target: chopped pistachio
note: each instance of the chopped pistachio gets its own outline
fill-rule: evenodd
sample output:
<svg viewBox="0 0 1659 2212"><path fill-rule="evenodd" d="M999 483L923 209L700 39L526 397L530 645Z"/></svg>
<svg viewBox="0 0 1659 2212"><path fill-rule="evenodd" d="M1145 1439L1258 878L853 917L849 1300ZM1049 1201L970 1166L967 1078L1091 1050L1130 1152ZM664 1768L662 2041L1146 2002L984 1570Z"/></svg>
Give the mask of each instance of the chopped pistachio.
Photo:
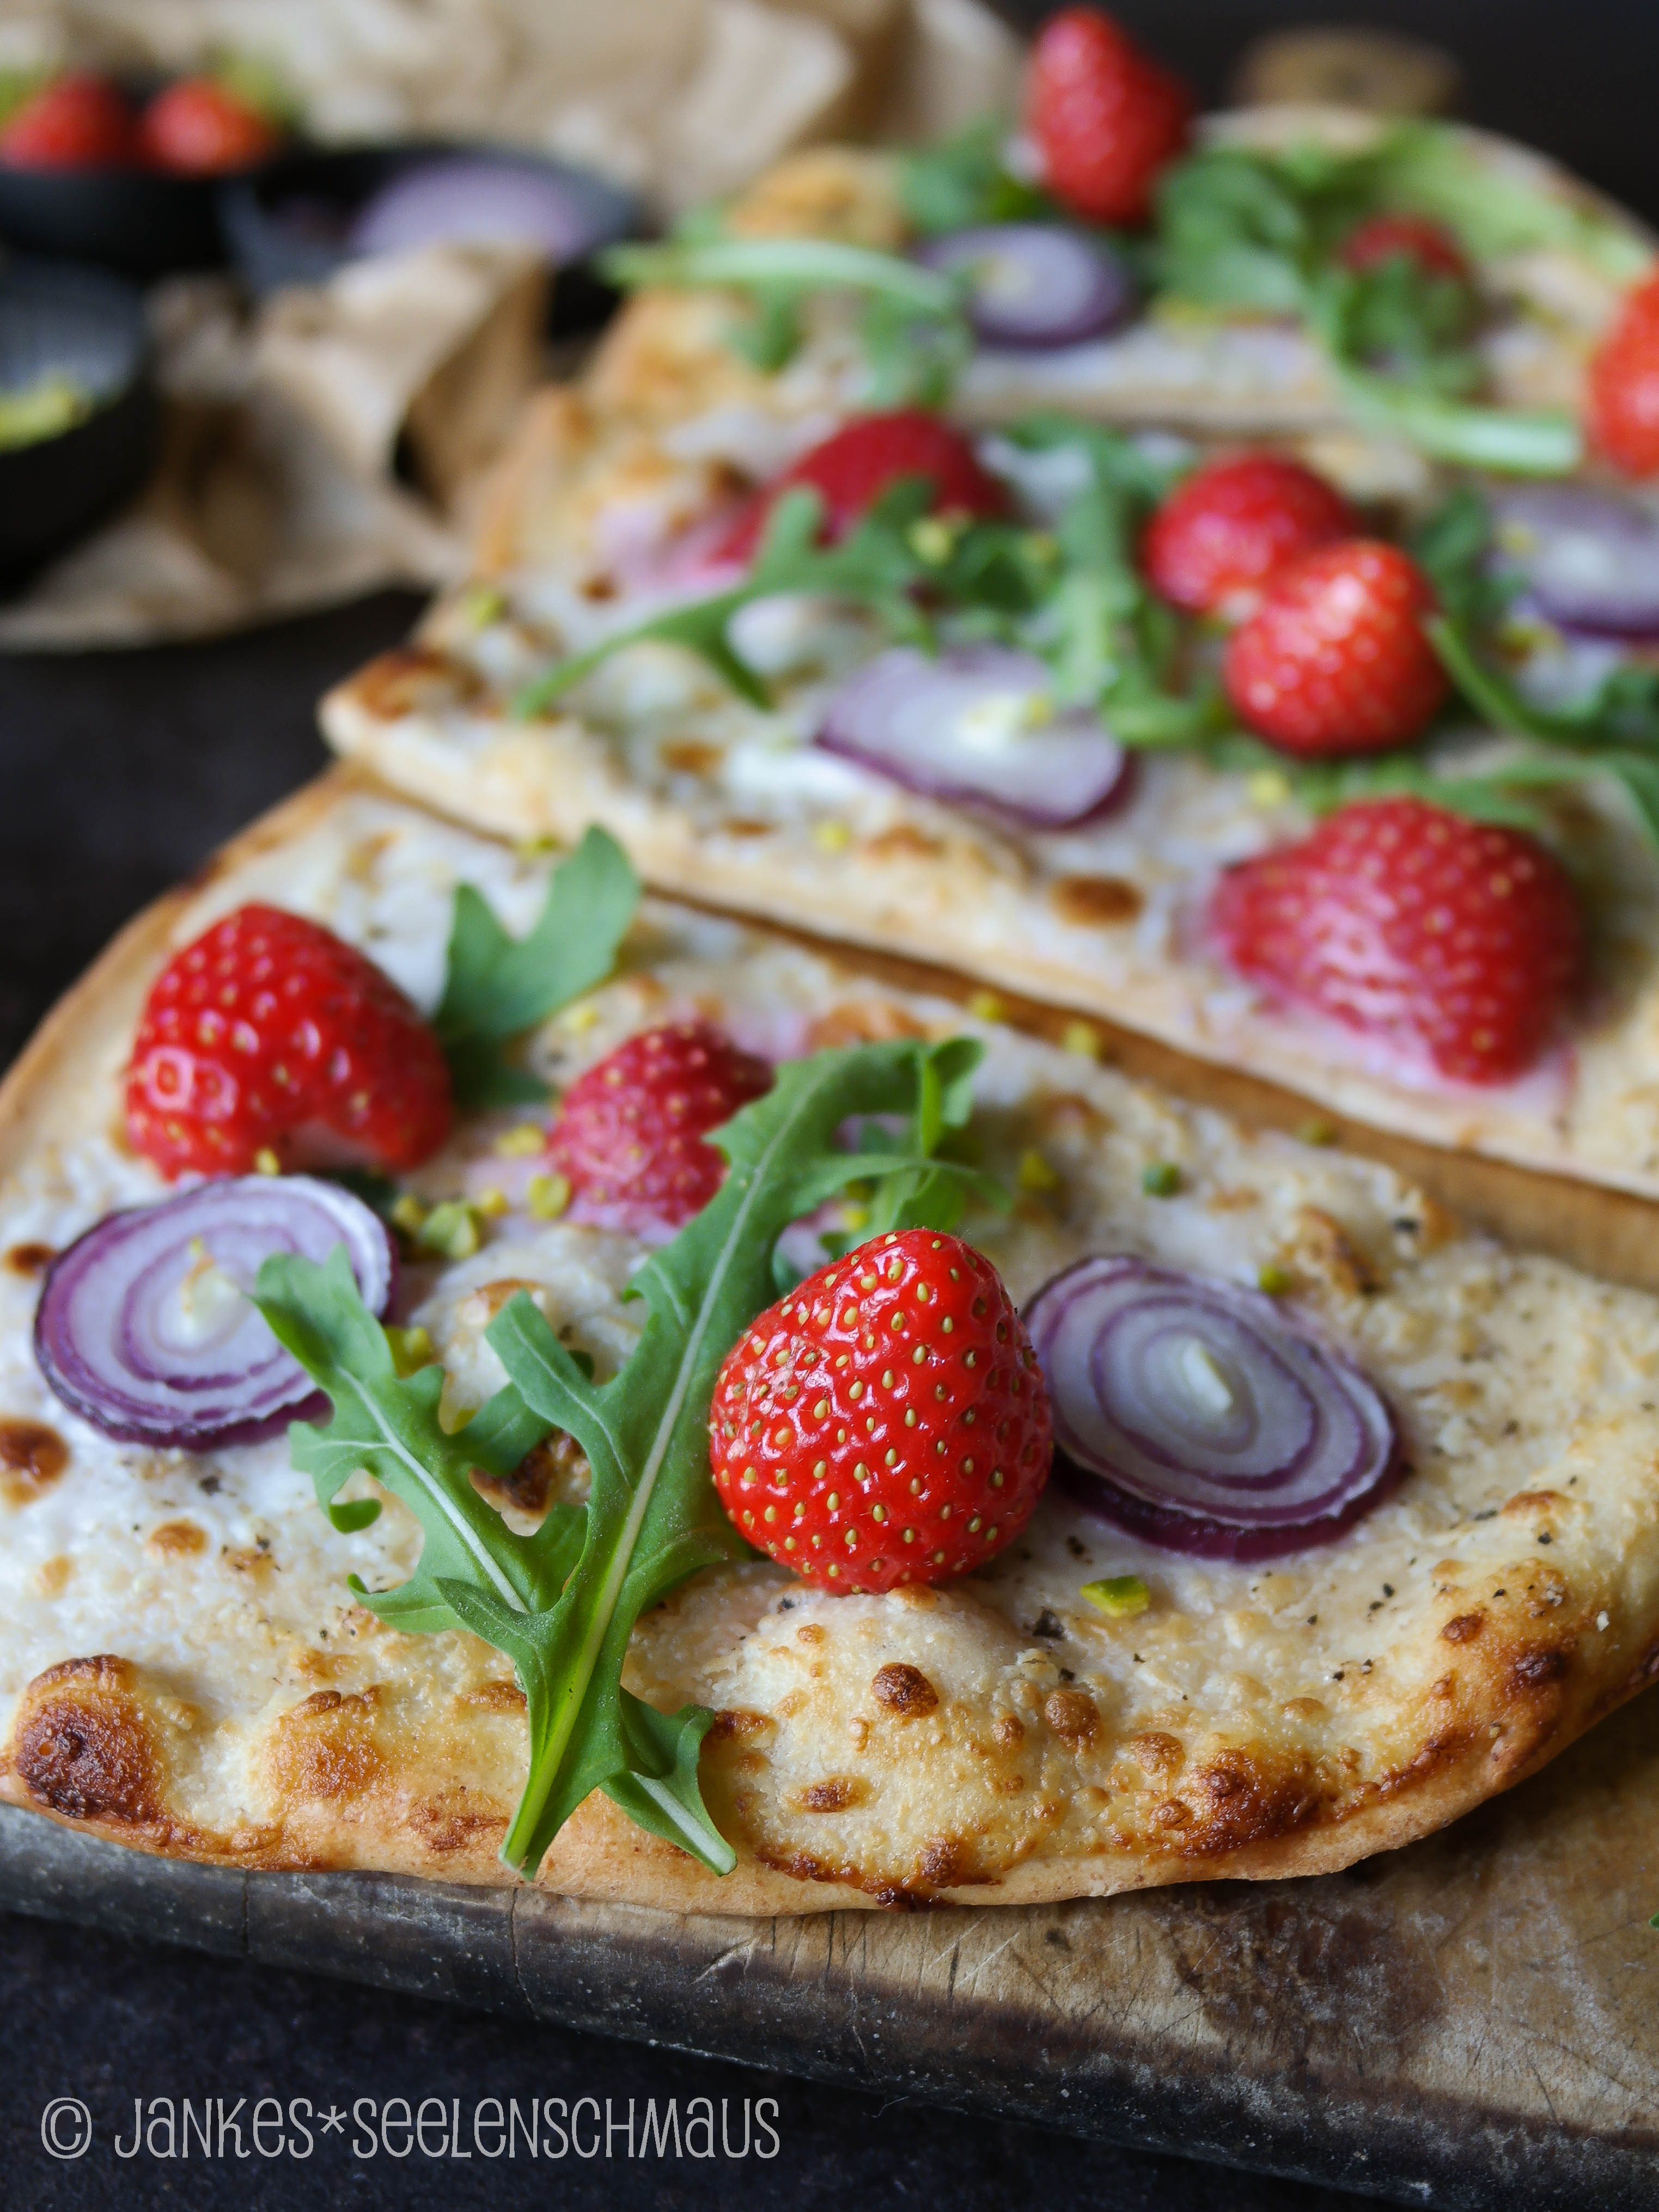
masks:
<svg viewBox="0 0 1659 2212"><path fill-rule="evenodd" d="M1166 1161L1156 1161L1147 1164L1142 1171L1141 1186L1143 1192L1149 1196L1162 1198L1172 1197L1181 1190L1182 1179L1181 1170L1176 1164Z"/></svg>
<svg viewBox="0 0 1659 2212"><path fill-rule="evenodd" d="M1334 1123L1325 1116L1316 1115L1309 1118L1298 1126L1296 1133L1298 1141L1310 1146L1328 1146L1335 1143L1338 1133Z"/></svg>
<svg viewBox="0 0 1659 2212"><path fill-rule="evenodd" d="M1099 1059L1102 1045L1100 1032L1091 1024L1079 1018L1066 1022L1061 1035L1061 1048L1070 1054L1091 1060Z"/></svg>
<svg viewBox="0 0 1659 2212"><path fill-rule="evenodd" d="M1091 1606L1111 1619L1130 1619L1146 1612L1151 1601L1151 1592L1143 1579L1134 1574L1100 1579L1084 1585L1079 1595Z"/></svg>
<svg viewBox="0 0 1659 2212"><path fill-rule="evenodd" d="M477 1209L462 1200L444 1200L434 1207L416 1235L419 1247L452 1261L466 1258L480 1249L479 1218Z"/></svg>
<svg viewBox="0 0 1659 2212"><path fill-rule="evenodd" d="M812 835L815 843L826 853L835 854L846 850L852 842L852 831L846 823L833 820L826 820L815 825Z"/></svg>
<svg viewBox="0 0 1659 2212"><path fill-rule="evenodd" d="M499 621L507 610L507 601L503 592L494 586L480 583L470 586L463 594L459 603L460 617L473 629L481 630Z"/></svg>
<svg viewBox="0 0 1659 2212"><path fill-rule="evenodd" d="M1287 778L1282 772L1272 769L1252 772L1247 779L1247 793L1254 805L1265 809L1282 805L1290 799L1291 787Z"/></svg>
<svg viewBox="0 0 1659 2212"><path fill-rule="evenodd" d="M844 1204L842 1209L842 1227L849 1231L856 1231L866 1228L871 1218L870 1209L865 1206L855 1204Z"/></svg>
<svg viewBox="0 0 1659 2212"><path fill-rule="evenodd" d="M942 516L924 517L912 526L908 533L910 544L919 558L931 565L941 566L950 559L959 532Z"/></svg>
<svg viewBox="0 0 1659 2212"><path fill-rule="evenodd" d="M545 833L542 833L515 842L514 850L520 858L538 859L560 849L559 841Z"/></svg>
<svg viewBox="0 0 1659 2212"><path fill-rule="evenodd" d="M582 1034L594 1027L600 1018L599 1008L590 1000L580 1000L565 1009L559 1018L562 1026L573 1034Z"/></svg>
<svg viewBox="0 0 1659 2212"><path fill-rule="evenodd" d="M1290 1272L1282 1266L1273 1262L1264 1262L1257 1271L1257 1282L1259 1289L1267 1295L1277 1297L1286 1295L1293 1286L1293 1279Z"/></svg>
<svg viewBox="0 0 1659 2212"><path fill-rule="evenodd" d="M1041 1152L1034 1148L1028 1148L1021 1154L1018 1170L1018 1181L1021 1190L1036 1193L1048 1192L1060 1188L1061 1177Z"/></svg>
<svg viewBox="0 0 1659 2212"><path fill-rule="evenodd" d="M506 1194L499 1187L490 1186L480 1192L473 1202L477 1212L486 1218L501 1215L510 1211L510 1202Z"/></svg>
<svg viewBox="0 0 1659 2212"><path fill-rule="evenodd" d="M387 1326L386 1333L398 1374L402 1376L411 1375L422 1367L433 1364L438 1355L428 1329L422 1326L405 1328Z"/></svg>
<svg viewBox="0 0 1659 2212"><path fill-rule="evenodd" d="M262 1147L256 1152L253 1164L256 1172L264 1176L275 1176L281 1173L281 1162L276 1153L270 1147Z"/></svg>
<svg viewBox="0 0 1659 2212"><path fill-rule="evenodd" d="M424 1225L427 1217L427 1209L421 1200L413 1193L405 1191L398 1195L389 1212L392 1225L410 1237L417 1236Z"/></svg>
<svg viewBox="0 0 1659 2212"><path fill-rule="evenodd" d="M1005 1018L1006 1009L1004 1002L994 991L979 990L971 994L967 1002L967 1011L974 1018L989 1023L1000 1022Z"/></svg>
<svg viewBox="0 0 1659 2212"><path fill-rule="evenodd" d="M568 1180L562 1174L539 1174L530 1180L526 1194L528 1210L536 1218L552 1219L562 1214L569 1204L572 1193Z"/></svg>
<svg viewBox="0 0 1659 2212"><path fill-rule="evenodd" d="M1051 532L1034 531L1025 533L1022 542L1028 556L1041 562L1051 562L1058 557L1060 549L1059 539Z"/></svg>
<svg viewBox="0 0 1659 2212"><path fill-rule="evenodd" d="M519 1123L496 1138L493 1148L497 1156L507 1158L532 1158L542 1151L546 1142L546 1131L542 1124L533 1121Z"/></svg>

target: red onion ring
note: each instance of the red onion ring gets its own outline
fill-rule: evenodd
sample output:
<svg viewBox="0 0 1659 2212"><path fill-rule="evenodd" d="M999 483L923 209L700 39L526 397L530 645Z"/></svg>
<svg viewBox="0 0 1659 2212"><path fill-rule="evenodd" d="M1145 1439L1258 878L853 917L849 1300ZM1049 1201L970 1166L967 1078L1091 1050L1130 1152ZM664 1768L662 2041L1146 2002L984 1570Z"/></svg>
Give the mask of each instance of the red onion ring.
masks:
<svg viewBox="0 0 1659 2212"><path fill-rule="evenodd" d="M928 266L945 272L966 271L972 276L968 315L977 336L988 344L1021 349L1057 349L1102 335L1122 323L1136 307L1136 289L1127 268L1109 246L1061 225L1030 222L978 226L949 234L929 242L915 257Z"/></svg>
<svg viewBox="0 0 1659 2212"><path fill-rule="evenodd" d="M376 1213L341 1186L306 1176L254 1176L206 1182L161 1202L107 1215L58 1256L46 1274L35 1321L34 1352L46 1382L63 1403L110 1436L125 1442L191 1449L254 1440L274 1432L319 1400L313 1383L246 1297L264 1258L275 1251L295 1253L319 1262L343 1243L365 1303L376 1316L388 1310L396 1279L396 1247Z"/></svg>
<svg viewBox="0 0 1659 2212"><path fill-rule="evenodd" d="M1100 816L1121 798L1127 786L1128 756L1093 712L1078 708L1018 726L1018 708L1050 695L1054 678L1046 665L1033 655L989 644L945 648L934 659L910 647L886 650L856 672L832 697L816 740L823 750L849 759L921 795L983 810L1017 827L1058 830Z"/></svg>
<svg viewBox="0 0 1659 2212"><path fill-rule="evenodd" d="M1379 1500L1404 1472L1395 1419L1376 1387L1346 1358L1320 1344L1266 1295L1127 1256L1086 1258L1044 1285L1023 1315L1051 1392L1059 1480L1095 1513L1147 1541L1196 1557L1257 1562L1332 1540Z"/></svg>
<svg viewBox="0 0 1659 2212"><path fill-rule="evenodd" d="M356 214L348 240L354 252L370 254L420 248L448 242L524 245L560 264L571 263L617 235L625 224L619 193L595 178L536 159L504 153L491 156L458 155L416 162L380 187Z"/></svg>
<svg viewBox="0 0 1659 2212"><path fill-rule="evenodd" d="M1636 640L1659 638L1659 511L1633 499L1576 485L1537 485L1506 490L1492 498L1502 565L1524 577L1531 599L1547 619L1566 629L1603 636Z"/></svg>

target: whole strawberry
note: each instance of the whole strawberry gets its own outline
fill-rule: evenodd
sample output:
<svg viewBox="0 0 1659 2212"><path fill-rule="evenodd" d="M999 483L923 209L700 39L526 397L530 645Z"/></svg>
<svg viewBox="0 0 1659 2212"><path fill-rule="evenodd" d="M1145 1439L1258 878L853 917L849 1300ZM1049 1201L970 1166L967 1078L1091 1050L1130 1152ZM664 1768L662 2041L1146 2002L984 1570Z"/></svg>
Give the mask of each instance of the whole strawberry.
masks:
<svg viewBox="0 0 1659 2212"><path fill-rule="evenodd" d="M254 904L237 909L173 957L152 988L139 1022L127 1079L126 1116L129 1141L167 1174L241 1175L272 1159L283 1168L351 1162L402 1170L419 1164L446 1139L453 1115L449 1073L434 1034L401 992L369 959L319 925L282 909Z"/></svg>
<svg viewBox="0 0 1659 2212"><path fill-rule="evenodd" d="M1036 41L1028 80L1028 121L1041 153L1045 181L1056 197L1075 213L1100 224L1136 224L1146 222L1158 173L1182 149L1189 132L1193 103L1185 84L1139 50L1114 18L1092 7L1067 8L1050 19Z"/></svg>
<svg viewBox="0 0 1659 2212"><path fill-rule="evenodd" d="M773 1069L705 1021L666 1024L637 1034L581 1075L566 1092L549 1136L548 1159L570 1184L578 1218L632 1232L679 1226L701 1210L717 1192L726 1171L726 1160L702 1138L773 1085Z"/></svg>
<svg viewBox="0 0 1659 2212"><path fill-rule="evenodd" d="M1362 272L1395 258L1413 261L1425 275L1449 277L1468 284L1473 282L1473 270L1456 239L1442 225L1428 218L1407 215L1379 214L1360 223L1345 240L1339 257L1346 267Z"/></svg>
<svg viewBox="0 0 1659 2212"><path fill-rule="evenodd" d="M143 157L164 169L187 175L222 175L248 167L270 158L280 147L284 135L271 121L226 86L210 77L178 80L156 94L146 107L138 130Z"/></svg>
<svg viewBox="0 0 1659 2212"><path fill-rule="evenodd" d="M1260 609L1230 640L1223 669L1225 689L1234 709L1249 727L1286 752L1317 758L1384 751L1417 738L1448 695L1449 682L1423 627L1436 602L1428 580L1407 554L1383 542L1354 538L1328 546L1290 567L1270 586Z"/></svg>
<svg viewBox="0 0 1659 2212"><path fill-rule="evenodd" d="M1634 478L1659 474L1659 274L1654 275L1628 294L1620 316L1590 361L1588 373L1587 423L1591 445L1621 472Z"/></svg>
<svg viewBox="0 0 1659 2212"><path fill-rule="evenodd" d="M726 1358L712 1399L709 1434L713 1478L729 1516L747 1540L808 1581L825 1589L872 1592L963 1574L986 1563L1024 1530L1048 1477L1052 1454L1051 1415L1042 1374L1017 1311L991 1263L954 1236L918 1228L876 1239L809 1278L751 1324Z"/></svg>
<svg viewBox="0 0 1659 2212"><path fill-rule="evenodd" d="M1170 603L1194 612L1218 613L1236 621L1255 611L1265 586L1297 559L1354 532L1355 520L1344 498L1324 479L1298 462L1262 452L1218 460L1198 470L1173 492L1153 517L1142 544L1143 565L1154 588Z"/></svg>
<svg viewBox="0 0 1659 2212"><path fill-rule="evenodd" d="M1210 909L1213 933L1233 966L1279 998L1311 1008L1366 1035L1392 1039L1448 1077L1473 1084L1509 1081L1524 1073L1554 1040L1583 981L1586 941L1578 899L1564 867L1538 840L1512 829L1471 821L1413 797L1345 806L1302 841L1232 868L1220 881Z"/></svg>
<svg viewBox="0 0 1659 2212"><path fill-rule="evenodd" d="M843 537L885 491L903 477L925 477L933 483L935 509L979 517L1001 514L1009 504L1004 489L981 465L967 435L943 418L918 408L857 416L806 453L747 502L716 552L718 560L746 560L752 556L775 501L793 487L807 486L820 493L825 507L822 536L832 544Z"/></svg>
<svg viewBox="0 0 1659 2212"><path fill-rule="evenodd" d="M120 87L106 78L86 71L61 75L17 106L0 131L0 162L11 167L53 169L131 166L139 157L137 120Z"/></svg>

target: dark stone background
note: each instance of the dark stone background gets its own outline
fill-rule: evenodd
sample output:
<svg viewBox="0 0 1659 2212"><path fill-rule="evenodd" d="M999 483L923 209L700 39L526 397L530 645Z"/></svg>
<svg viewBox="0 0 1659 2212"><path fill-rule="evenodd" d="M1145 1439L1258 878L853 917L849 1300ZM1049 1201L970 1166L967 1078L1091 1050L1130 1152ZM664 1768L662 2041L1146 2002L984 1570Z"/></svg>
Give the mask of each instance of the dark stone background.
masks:
<svg viewBox="0 0 1659 2212"><path fill-rule="evenodd" d="M813 2212L852 2202L946 2203L968 2212L1016 2203L1085 2203L1109 2212L1333 2212L1361 2200L1313 2186L1231 2173L634 2046L454 2012L422 2002L18 1918L0 1921L0 2163L6 2203L27 2212L77 2212L83 2207L507 2206L549 2199L574 2207L783 2206ZM0 663L0 1062L11 1057L51 1001L127 916L252 816L323 765L311 705L326 683L404 631L417 606L408 594L387 593L334 613L201 647ZM1659 9L1551 0L1318 0L1310 7L1237 0L1117 0L1121 14L1217 98L1249 36L1295 21L1378 21L1438 40L1463 61L1470 116L1548 147L1641 210L1659 216L1652 89L1659 79ZM776 2098L782 2154L774 2160L533 2166L354 2160L342 2136L323 2142L308 2164L117 2163L106 2145L137 2095L309 2098L319 2108L361 2098L589 2095ZM41 2107L64 2094L83 2096L100 2125L95 2149L81 2164L53 2165L39 2145Z"/></svg>

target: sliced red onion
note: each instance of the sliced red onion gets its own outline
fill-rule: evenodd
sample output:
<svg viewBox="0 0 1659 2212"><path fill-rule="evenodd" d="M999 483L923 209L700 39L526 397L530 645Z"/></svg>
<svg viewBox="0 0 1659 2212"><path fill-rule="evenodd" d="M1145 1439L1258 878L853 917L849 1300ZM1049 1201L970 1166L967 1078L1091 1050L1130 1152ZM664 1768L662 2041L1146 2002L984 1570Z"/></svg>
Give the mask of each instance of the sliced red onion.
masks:
<svg viewBox="0 0 1659 2212"><path fill-rule="evenodd" d="M918 256L927 265L945 272L968 271L972 278L968 312L976 334L988 344L1023 349L1057 348L1083 342L1115 328L1134 311L1136 290L1128 270L1109 246L1056 223L1012 223L972 227L938 238L921 249Z"/></svg>
<svg viewBox="0 0 1659 2212"><path fill-rule="evenodd" d="M1380 1498L1403 1472L1395 1423L1380 1393L1351 1362L1320 1344L1265 1294L1122 1256L1086 1258L1039 1291L1024 1315L1050 1389L1060 1478L1092 1511L1146 1540L1191 1555L1249 1563L1331 1540Z"/></svg>
<svg viewBox="0 0 1659 2212"><path fill-rule="evenodd" d="M993 645L948 647L933 659L912 647L890 648L859 670L831 698L816 742L922 795L987 810L1018 827L1058 830L1101 815L1122 796L1127 785L1128 756L1091 710L1054 710L1051 672L1035 656Z"/></svg>
<svg viewBox="0 0 1659 2212"><path fill-rule="evenodd" d="M442 243L523 244L559 264L576 260L618 232L614 191L592 179L532 160L505 157L456 156L422 161L401 172L366 203L352 223L349 242L354 252L374 253L419 248Z"/></svg>
<svg viewBox="0 0 1659 2212"><path fill-rule="evenodd" d="M263 1260L280 1251L320 1261L343 1243L366 1306L378 1316L388 1309L396 1276L396 1246L378 1215L340 1185L296 1175L208 1181L161 1202L108 1215L61 1254L46 1273L35 1323L35 1355L48 1383L63 1403L119 1441L191 1449L252 1440L274 1432L318 1399L313 1383L247 1297Z"/></svg>
<svg viewBox="0 0 1659 2212"><path fill-rule="evenodd" d="M1634 500L1584 487L1562 484L1515 488L1493 500L1502 561L1525 578L1532 599L1547 618L1565 628L1611 637L1644 639L1659 637L1659 510Z"/></svg>

